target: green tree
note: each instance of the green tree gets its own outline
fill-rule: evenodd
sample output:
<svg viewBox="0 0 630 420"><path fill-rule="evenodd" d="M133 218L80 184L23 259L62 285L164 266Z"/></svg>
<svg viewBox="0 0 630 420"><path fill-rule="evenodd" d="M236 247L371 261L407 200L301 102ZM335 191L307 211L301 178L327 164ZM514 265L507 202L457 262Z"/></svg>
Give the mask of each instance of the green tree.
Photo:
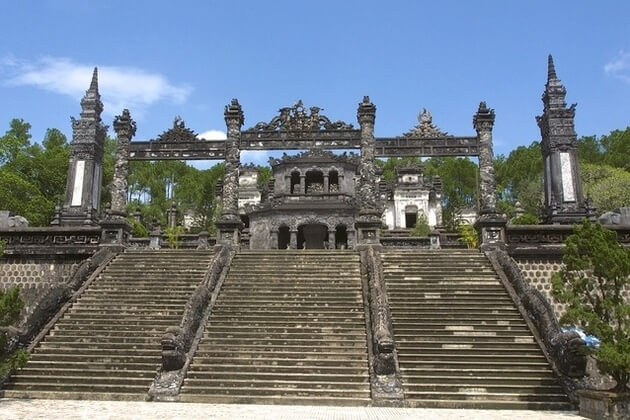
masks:
<svg viewBox="0 0 630 420"><path fill-rule="evenodd" d="M541 148L539 142L533 142L528 146L519 146L506 157L499 154L495 160L495 167L497 187L497 191L500 199L498 205L501 210L511 216L514 209L514 205L518 200L526 212L532 214L538 214L543 195L542 181L543 177Z"/></svg>
<svg viewBox="0 0 630 420"><path fill-rule="evenodd" d="M624 130L614 130L609 134L601 137L600 141L604 150L604 157L603 162L614 167L630 171L630 127L628 127Z"/></svg>
<svg viewBox="0 0 630 420"><path fill-rule="evenodd" d="M426 217L423 211L418 212L416 223L410 234L412 235L410 236L424 237L428 236L431 230Z"/></svg>
<svg viewBox="0 0 630 420"><path fill-rule="evenodd" d="M628 391L627 383L630 377L630 306L623 296L624 289L630 286L630 251L618 242L614 231L607 230L599 224L585 220L581 226L574 227L574 234L570 235L565 244L564 268L553 276L552 281L554 297L560 302L568 304L567 311L560 321L566 325L576 325L582 327L586 333L596 335L601 341L599 349L589 349L597 361L599 369L604 373L612 376L617 383L615 390L619 392Z"/></svg>
<svg viewBox="0 0 630 420"><path fill-rule="evenodd" d="M619 208L625 206L630 206L630 172L607 165L583 164L579 166L585 194L591 197L596 210L601 213Z"/></svg>

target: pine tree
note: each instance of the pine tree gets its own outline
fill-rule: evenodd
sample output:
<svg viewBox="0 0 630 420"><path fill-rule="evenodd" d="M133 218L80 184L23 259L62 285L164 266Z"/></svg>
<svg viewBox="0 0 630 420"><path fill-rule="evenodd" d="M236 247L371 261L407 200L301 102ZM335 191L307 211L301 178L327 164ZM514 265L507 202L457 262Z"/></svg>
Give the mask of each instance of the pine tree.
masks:
<svg viewBox="0 0 630 420"><path fill-rule="evenodd" d="M566 241L566 250L563 260L565 267L553 276L553 296L560 302L568 304L567 311L560 321L564 324L580 326L588 334L592 334L600 339L601 343L598 349L590 349L586 350L594 356L602 373L611 375L617 383L614 392L627 392L630 375L630 305L623 296L623 291L630 287L630 251L618 242L615 232L604 228L599 224L585 220L581 226L576 226L574 232Z"/></svg>

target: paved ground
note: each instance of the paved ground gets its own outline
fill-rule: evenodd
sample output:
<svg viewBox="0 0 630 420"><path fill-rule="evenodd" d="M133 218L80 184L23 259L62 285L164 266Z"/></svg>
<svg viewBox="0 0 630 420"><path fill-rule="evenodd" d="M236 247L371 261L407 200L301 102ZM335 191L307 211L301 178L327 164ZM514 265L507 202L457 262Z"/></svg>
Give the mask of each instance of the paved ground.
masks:
<svg viewBox="0 0 630 420"><path fill-rule="evenodd" d="M0 399L0 419L78 419L145 419L149 420L166 419L237 419L260 420L264 419L283 420L295 419L302 420L352 420L367 419L371 420L418 419L479 420L494 419L517 420L548 419L568 419L575 420L583 418L572 412L524 411L518 410L464 410L442 409L422 409L345 407L242 405L178 403L160 403L104 401L33 400Z"/></svg>

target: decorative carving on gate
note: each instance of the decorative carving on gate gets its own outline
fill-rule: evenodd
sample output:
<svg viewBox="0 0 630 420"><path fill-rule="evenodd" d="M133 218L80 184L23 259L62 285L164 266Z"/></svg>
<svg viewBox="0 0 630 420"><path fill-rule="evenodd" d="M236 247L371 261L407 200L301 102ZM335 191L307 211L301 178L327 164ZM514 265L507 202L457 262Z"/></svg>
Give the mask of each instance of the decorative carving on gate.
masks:
<svg viewBox="0 0 630 420"><path fill-rule="evenodd" d="M426 108L422 108L424 109L419 113L418 118L418 123L413 129L403 135L409 137L444 137L449 135L445 132L441 131L437 126L433 124L432 119L432 115Z"/></svg>
<svg viewBox="0 0 630 420"><path fill-rule="evenodd" d="M156 138L155 141L170 142L187 142L204 141L197 137L197 134L191 129L186 127L184 120L179 116L175 116L173 123L173 127L165 131Z"/></svg>
<svg viewBox="0 0 630 420"><path fill-rule="evenodd" d="M327 117L319 113L324 109L313 105L309 108L310 114L307 114L306 108L303 104L302 100L298 100L292 107L284 107L279 109L279 114L268 123L260 122L245 132L266 132L289 131L309 131L332 130L353 130L353 125L340 121L333 122Z"/></svg>

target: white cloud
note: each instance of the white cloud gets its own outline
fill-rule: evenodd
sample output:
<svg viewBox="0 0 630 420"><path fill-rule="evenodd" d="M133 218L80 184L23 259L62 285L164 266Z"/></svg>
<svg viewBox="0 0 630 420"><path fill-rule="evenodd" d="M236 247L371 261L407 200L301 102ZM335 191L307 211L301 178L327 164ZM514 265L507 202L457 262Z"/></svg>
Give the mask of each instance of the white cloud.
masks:
<svg viewBox="0 0 630 420"><path fill-rule="evenodd" d="M208 130L197 135L197 138L211 141L214 140L224 140L227 138L225 132L220 130Z"/></svg>
<svg viewBox="0 0 630 420"><path fill-rule="evenodd" d="M242 151L240 157L241 163L252 163L256 165L267 166L268 164L269 157L278 153L266 151Z"/></svg>
<svg viewBox="0 0 630 420"><path fill-rule="evenodd" d="M191 91L190 87L186 85L175 85L168 81L166 77L157 73L152 73L139 68L111 66L98 66L99 76L99 88L106 112L112 115L120 113L123 108L128 108L137 115L142 114L147 106L159 102L168 102L180 104L186 101ZM67 58L53 57L46 57L34 62L29 62L12 58L4 58L2 65L11 74L6 82L11 85L21 85L34 86L49 91L69 96L78 100L82 97L89 86L94 66L86 64L81 64Z"/></svg>
<svg viewBox="0 0 630 420"><path fill-rule="evenodd" d="M606 64L605 63L604 69L605 73L609 75L617 78L627 83L630 83L630 53L626 52L622 50L618 53L616 57Z"/></svg>

